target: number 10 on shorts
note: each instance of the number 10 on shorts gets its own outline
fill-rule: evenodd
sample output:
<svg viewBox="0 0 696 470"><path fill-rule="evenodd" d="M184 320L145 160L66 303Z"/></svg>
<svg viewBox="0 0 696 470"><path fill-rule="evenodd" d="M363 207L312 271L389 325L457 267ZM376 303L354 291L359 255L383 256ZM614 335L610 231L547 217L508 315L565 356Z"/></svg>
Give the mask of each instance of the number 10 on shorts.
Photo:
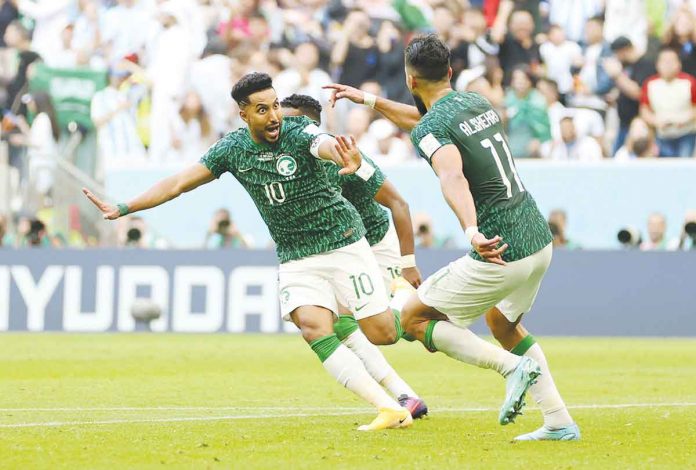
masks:
<svg viewBox="0 0 696 470"><path fill-rule="evenodd" d="M350 276L357 299L360 300L364 296L370 296L374 291L374 286L370 277L367 273L362 273L356 276L352 275Z"/></svg>

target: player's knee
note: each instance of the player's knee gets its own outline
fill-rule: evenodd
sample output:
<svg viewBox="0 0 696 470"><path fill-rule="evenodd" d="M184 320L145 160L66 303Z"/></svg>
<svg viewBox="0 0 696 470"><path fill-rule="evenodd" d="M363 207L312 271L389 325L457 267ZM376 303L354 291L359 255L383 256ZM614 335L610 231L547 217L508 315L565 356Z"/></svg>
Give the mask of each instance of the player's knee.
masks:
<svg viewBox="0 0 696 470"><path fill-rule="evenodd" d="M372 324L367 328L363 328L363 332L372 343L378 345L388 345L396 343L398 340L398 335L392 319L392 322L376 322Z"/></svg>
<svg viewBox="0 0 696 470"><path fill-rule="evenodd" d="M499 341L504 340L511 335L514 334L516 325L514 323L510 323L497 309L493 309L486 314L486 321L489 328L494 337Z"/></svg>

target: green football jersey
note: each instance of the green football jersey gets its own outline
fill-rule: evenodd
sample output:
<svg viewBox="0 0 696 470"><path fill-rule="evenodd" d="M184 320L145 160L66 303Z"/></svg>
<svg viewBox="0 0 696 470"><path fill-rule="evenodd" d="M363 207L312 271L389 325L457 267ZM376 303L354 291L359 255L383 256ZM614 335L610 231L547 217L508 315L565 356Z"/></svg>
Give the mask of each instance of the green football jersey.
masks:
<svg viewBox="0 0 696 470"><path fill-rule="evenodd" d="M517 172L500 117L485 98L476 93L459 93L454 91L436 102L412 131L411 138L420 155L432 165L431 158L440 147L449 144L455 145L461 154L464 175L468 181L476 207L479 231L489 238L498 235L510 246L503 255L504 261L515 261L532 255L550 243L552 236L547 223L530 194L526 190ZM479 255L472 250L471 256L480 260Z"/></svg>
<svg viewBox="0 0 696 470"><path fill-rule="evenodd" d="M322 161L312 155L310 148L321 131L308 117L284 117L278 141L272 144L254 142L247 128L242 128L227 134L212 146L202 158L200 162L217 177L228 171L237 179L251 196L269 230L276 245L277 255L281 263L336 249L355 242L364 236L365 230L357 211L326 179Z"/></svg>
<svg viewBox="0 0 696 470"><path fill-rule="evenodd" d="M370 246L377 244L383 239L389 228L389 216L386 210L373 198L385 182L385 175L377 165L370 158L363 154L362 158L374 167L375 171L367 181L354 174L350 175L339 175L333 162L325 162L324 167L328 181L340 190L342 194L357 210L366 229L366 238Z"/></svg>

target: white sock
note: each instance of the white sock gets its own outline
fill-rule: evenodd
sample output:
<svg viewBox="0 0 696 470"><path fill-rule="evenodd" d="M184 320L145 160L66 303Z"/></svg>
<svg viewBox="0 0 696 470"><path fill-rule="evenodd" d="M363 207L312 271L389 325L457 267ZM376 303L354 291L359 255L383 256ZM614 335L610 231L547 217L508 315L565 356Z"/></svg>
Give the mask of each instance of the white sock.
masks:
<svg viewBox="0 0 696 470"><path fill-rule="evenodd" d="M543 352L539 344L535 343L527 351L524 355L533 359L538 363L541 370L541 374L536 383L529 390L530 394L539 406L543 414L544 420L544 424L551 429L558 429L572 424L573 420L568 411L557 389L549 369L547 361Z"/></svg>
<svg viewBox="0 0 696 470"><path fill-rule="evenodd" d="M433 345L440 351L457 360L483 368L494 369L505 377L515 369L520 362L520 358L480 338L468 329L459 327L447 321L438 321L433 330L432 335Z"/></svg>
<svg viewBox="0 0 696 470"><path fill-rule="evenodd" d="M404 394L411 397L418 397L408 384L400 377L390 365L377 346L370 342L366 336L358 329L342 341L363 363L368 372L374 380L378 382L388 390L396 398Z"/></svg>
<svg viewBox="0 0 696 470"><path fill-rule="evenodd" d="M400 409L400 405L386 393L386 392L370 375L359 358L344 345L340 345L323 363L326 370L342 385L360 397L378 408Z"/></svg>

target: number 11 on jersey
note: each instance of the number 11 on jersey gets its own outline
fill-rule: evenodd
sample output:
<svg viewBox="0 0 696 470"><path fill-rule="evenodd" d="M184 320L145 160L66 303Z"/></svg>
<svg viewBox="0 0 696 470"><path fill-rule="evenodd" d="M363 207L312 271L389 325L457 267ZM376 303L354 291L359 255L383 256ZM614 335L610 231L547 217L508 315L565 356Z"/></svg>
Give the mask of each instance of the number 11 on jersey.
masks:
<svg viewBox="0 0 696 470"><path fill-rule="evenodd" d="M494 144L488 137L480 142L482 147L490 150L495 161L502 180L507 190L507 197L512 198L512 187L501 160ZM525 190L519 177L512 159L512 156L506 141L500 133L496 133L493 137L495 141L501 144L506 155L509 166L519 191L524 192Z"/></svg>

